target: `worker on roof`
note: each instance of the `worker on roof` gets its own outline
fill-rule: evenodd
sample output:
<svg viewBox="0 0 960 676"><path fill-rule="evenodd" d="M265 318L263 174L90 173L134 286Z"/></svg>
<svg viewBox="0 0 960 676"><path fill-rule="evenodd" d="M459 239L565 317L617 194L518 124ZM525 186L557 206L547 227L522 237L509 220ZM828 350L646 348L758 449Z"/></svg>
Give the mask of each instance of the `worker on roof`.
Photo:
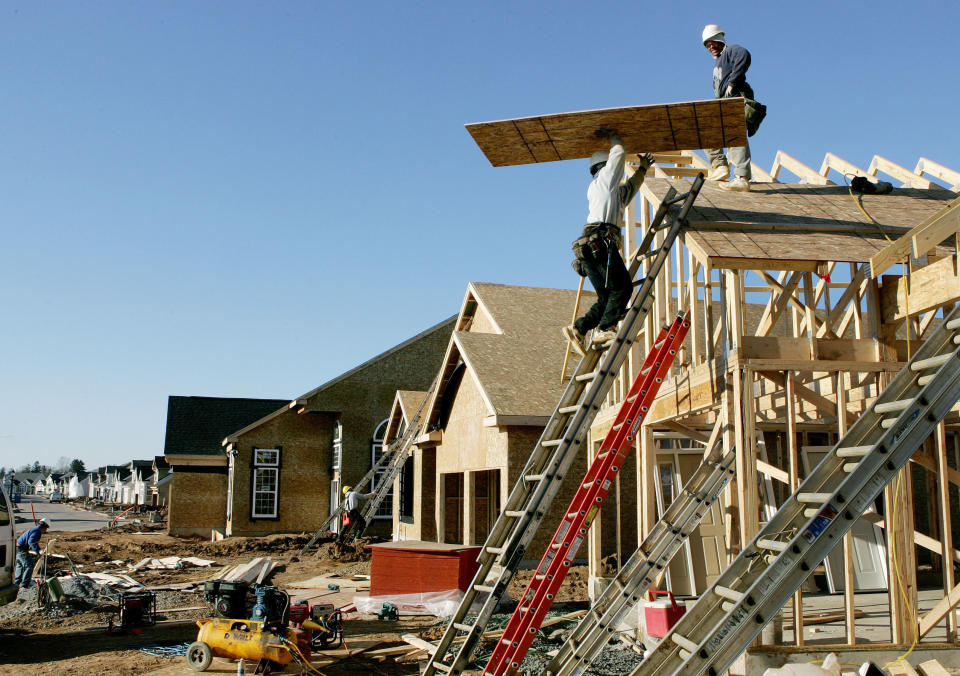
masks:
<svg viewBox="0 0 960 676"><path fill-rule="evenodd" d="M581 237L573 242L574 256L573 267L582 277L588 277L597 294L597 299L593 306L572 325L563 328L563 333L580 355L585 354L585 336L587 331L595 329L591 343L599 346L615 338L617 324L623 317L632 292L632 280L621 255L621 222L625 206L629 204L643 182L647 170L654 162L651 154L639 155L639 166L634 174L621 186L625 171L625 151L621 140L614 130L597 130L596 136L609 139L610 151L598 150L590 157L589 170L593 178L587 190L588 218Z"/></svg>
<svg viewBox="0 0 960 676"><path fill-rule="evenodd" d="M37 557L40 553L39 544L42 535L49 529L51 522L46 518L42 518L36 526L22 533L16 542L17 547L16 564L13 583L23 589L28 589L31 585L31 578Z"/></svg>
<svg viewBox="0 0 960 676"><path fill-rule="evenodd" d="M754 100L754 92L744 77L751 64L751 54L742 46L726 43L724 31L717 24L708 24L702 31L702 44L716 60L713 72L713 83L714 93L717 98L744 97L747 101L745 109L748 135L753 135L766 113L766 107ZM752 175L749 143L745 141L743 147L731 147L725 156L723 149L706 149L712 168L706 178L713 181L726 181L730 172L728 160L734 164L734 179L727 183L720 183L721 188L734 191L749 191Z"/></svg>
<svg viewBox="0 0 960 676"><path fill-rule="evenodd" d="M374 496L374 492L364 494L354 490L352 486L344 486L342 490L344 497L343 505L348 521L341 530L338 536L338 541L342 541L348 532L353 531L357 537L362 534L366 527L366 522L362 515L360 508L361 500L369 499Z"/></svg>

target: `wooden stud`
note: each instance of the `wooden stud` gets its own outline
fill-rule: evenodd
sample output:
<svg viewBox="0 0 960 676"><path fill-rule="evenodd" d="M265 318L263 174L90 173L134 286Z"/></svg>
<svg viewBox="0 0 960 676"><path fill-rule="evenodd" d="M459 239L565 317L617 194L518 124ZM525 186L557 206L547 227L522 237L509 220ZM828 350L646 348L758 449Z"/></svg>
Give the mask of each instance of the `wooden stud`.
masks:
<svg viewBox="0 0 960 676"><path fill-rule="evenodd" d="M948 473L946 427L942 420L938 425L935 435L937 464L939 471L935 473L938 485L939 510L941 537L945 554L942 559L942 569L944 590L947 594L955 585L953 558L949 553L954 550L952 532L952 519L950 503L950 485ZM948 617L947 628L947 641L952 642L957 641L957 625L956 614L951 612Z"/></svg>
<svg viewBox="0 0 960 676"><path fill-rule="evenodd" d="M792 372L786 371L782 375L782 379L785 384L785 407L787 447L789 475L791 491L795 491L801 484L797 436L796 399L794 390L795 384ZM803 593L802 586L794 593L793 612L795 639L795 644L799 646L804 644L803 628Z"/></svg>

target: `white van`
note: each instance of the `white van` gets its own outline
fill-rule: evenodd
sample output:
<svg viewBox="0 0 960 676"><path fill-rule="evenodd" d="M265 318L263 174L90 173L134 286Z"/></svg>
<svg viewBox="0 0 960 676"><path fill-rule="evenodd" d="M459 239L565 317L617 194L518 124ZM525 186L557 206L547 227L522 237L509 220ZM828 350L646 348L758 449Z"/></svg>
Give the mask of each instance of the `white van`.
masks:
<svg viewBox="0 0 960 676"><path fill-rule="evenodd" d="M12 506L4 489L0 485L0 606L9 603L17 597L17 589L13 582L14 566L16 551L14 528L14 518Z"/></svg>

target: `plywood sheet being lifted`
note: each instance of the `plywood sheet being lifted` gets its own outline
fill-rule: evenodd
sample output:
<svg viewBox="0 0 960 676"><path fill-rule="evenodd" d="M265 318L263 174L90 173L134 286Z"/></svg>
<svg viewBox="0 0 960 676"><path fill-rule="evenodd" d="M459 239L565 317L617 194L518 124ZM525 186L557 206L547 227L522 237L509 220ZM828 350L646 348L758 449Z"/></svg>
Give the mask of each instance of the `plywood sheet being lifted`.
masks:
<svg viewBox="0 0 960 676"><path fill-rule="evenodd" d="M618 132L628 153L632 153L743 146L747 138L742 97L688 102L592 110L469 124L465 126L493 166L506 166L583 158L587 158L596 150L609 148L608 141L595 135L597 129L612 129Z"/></svg>

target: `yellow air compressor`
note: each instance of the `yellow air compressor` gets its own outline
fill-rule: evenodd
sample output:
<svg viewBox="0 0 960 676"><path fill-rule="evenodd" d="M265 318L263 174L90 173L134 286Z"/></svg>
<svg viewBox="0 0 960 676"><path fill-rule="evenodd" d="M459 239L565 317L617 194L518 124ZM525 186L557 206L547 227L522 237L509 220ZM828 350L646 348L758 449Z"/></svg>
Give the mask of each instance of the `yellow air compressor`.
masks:
<svg viewBox="0 0 960 676"><path fill-rule="evenodd" d="M258 663L256 673L268 673L273 665L283 666L288 664L294 659L284 640L297 647L297 635L292 629L272 623L266 627L264 622L251 620L216 618L198 620L199 629L197 640L188 647L186 658L190 667L196 671L205 671L210 665L213 657L219 657L249 660Z"/></svg>

